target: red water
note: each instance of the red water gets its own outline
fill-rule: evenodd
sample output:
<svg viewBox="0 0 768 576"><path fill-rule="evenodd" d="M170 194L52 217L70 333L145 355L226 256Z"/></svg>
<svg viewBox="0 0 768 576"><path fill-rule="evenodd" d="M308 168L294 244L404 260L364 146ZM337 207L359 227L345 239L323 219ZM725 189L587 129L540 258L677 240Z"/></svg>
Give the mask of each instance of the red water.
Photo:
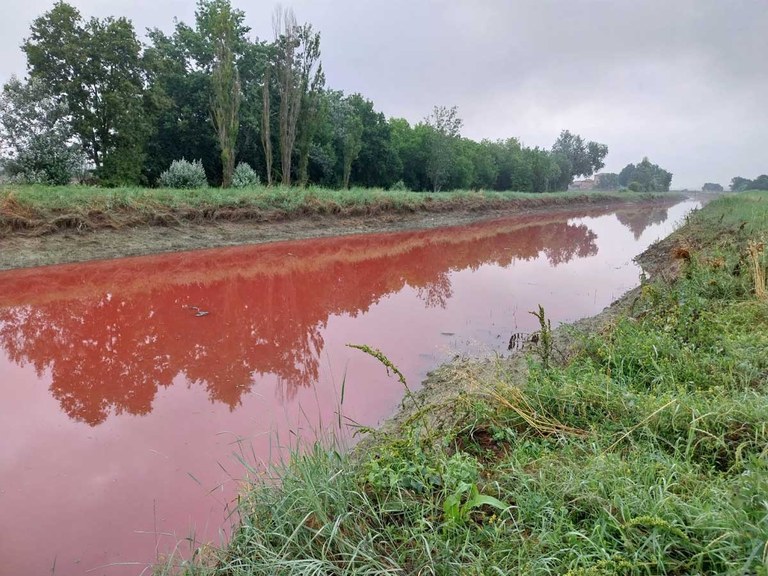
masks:
<svg viewBox="0 0 768 576"><path fill-rule="evenodd" d="M346 381L342 410L346 419L373 426L396 410L402 391L375 360L344 345L361 342L383 350L415 387L428 370L457 353L505 353L511 333L536 330L536 319L527 313L541 303L555 323L592 315L638 282L638 270L630 259L671 229L695 203L623 208L619 210L526 216L462 227L416 232L345 237L0 272L0 574L113 575L149 573L147 565L191 536L198 542L217 541L231 521L224 518L245 469L232 454L243 452L249 462L269 461L283 446L337 425L341 382ZM192 305L210 313L198 318Z"/></svg>

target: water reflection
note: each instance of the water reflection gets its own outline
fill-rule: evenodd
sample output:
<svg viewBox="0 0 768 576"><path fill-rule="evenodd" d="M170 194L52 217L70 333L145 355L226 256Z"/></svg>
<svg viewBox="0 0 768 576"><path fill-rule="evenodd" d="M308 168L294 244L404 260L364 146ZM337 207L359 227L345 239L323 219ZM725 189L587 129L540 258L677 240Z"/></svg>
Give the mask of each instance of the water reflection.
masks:
<svg viewBox="0 0 768 576"><path fill-rule="evenodd" d="M543 222L540 215L461 228L388 235L362 236L55 267L0 274L0 345L13 363L33 366L39 377L50 372L50 391L70 418L95 426L104 422L111 413L149 414L159 387L168 387L181 374L190 386L203 386L211 402L220 402L234 409L259 378L270 373L278 378L276 393L284 400L317 380L324 330L330 315L358 316L383 297L409 286L416 290L425 307L444 307L452 295L450 273L491 263L506 267L516 260L529 260L544 255L552 266L597 253L596 234L582 224L569 224L561 213L555 221ZM197 305L211 313L206 317L196 317L189 308Z"/></svg>
<svg viewBox="0 0 768 576"><path fill-rule="evenodd" d="M158 554L172 550L192 530L199 542L218 541L218 528L228 525L224 504L235 499L240 475L231 454L244 446L252 463L267 462L296 438L311 441L315 432L344 418L373 427L397 407L403 393L372 358L344 347L347 342L366 343L385 350L415 387L429 369L458 352L505 351L511 332L536 330L536 320L526 312L544 304L554 324L593 314L636 283L638 271L630 259L695 206L692 202L671 207L666 224L651 226L663 213L655 206L531 215L467 227L410 233L352 237L180 254L0 273L0 438L0 555L3 573L36 574L78 575L134 576ZM189 306L199 306L211 314L198 318ZM343 406L339 402L340 382L347 381Z"/></svg>
<svg viewBox="0 0 768 576"><path fill-rule="evenodd" d="M617 219L633 233L635 240L638 240L644 231L650 226L654 224L659 224L667 220L668 216L668 206L662 205L650 206L638 207L624 209L616 213Z"/></svg>

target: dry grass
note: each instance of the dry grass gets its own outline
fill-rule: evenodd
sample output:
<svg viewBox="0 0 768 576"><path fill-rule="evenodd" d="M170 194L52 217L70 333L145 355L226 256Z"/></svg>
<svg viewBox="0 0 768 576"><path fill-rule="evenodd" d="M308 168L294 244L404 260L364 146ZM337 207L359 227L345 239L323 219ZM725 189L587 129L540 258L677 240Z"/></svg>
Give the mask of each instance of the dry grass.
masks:
<svg viewBox="0 0 768 576"><path fill-rule="evenodd" d="M766 288L766 272L765 267L762 262L762 258L765 247L765 242L752 240L747 244L747 249L753 275L754 283L754 288L755 294L758 299L765 299L768 295Z"/></svg>

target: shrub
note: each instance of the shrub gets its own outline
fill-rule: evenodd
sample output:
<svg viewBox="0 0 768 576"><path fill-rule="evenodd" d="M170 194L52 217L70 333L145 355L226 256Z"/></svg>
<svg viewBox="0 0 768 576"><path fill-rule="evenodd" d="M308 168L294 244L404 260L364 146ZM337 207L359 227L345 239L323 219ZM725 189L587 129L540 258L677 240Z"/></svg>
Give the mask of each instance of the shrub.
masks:
<svg viewBox="0 0 768 576"><path fill-rule="evenodd" d="M207 188L208 184L204 168L201 160L190 162L184 159L173 161L170 167L160 175L158 182L159 186L166 188L184 189Z"/></svg>
<svg viewBox="0 0 768 576"><path fill-rule="evenodd" d="M390 190L393 191L410 191L410 190L403 180L398 180L398 181L391 185Z"/></svg>
<svg viewBox="0 0 768 576"><path fill-rule="evenodd" d="M3 169L12 182L30 184L65 185L80 176L84 169L85 160L82 154L77 148L59 140L55 136L37 135L29 138L26 147L18 151L14 157L3 160Z"/></svg>
<svg viewBox="0 0 768 576"><path fill-rule="evenodd" d="M244 162L240 162L236 167L233 174L232 185L235 188L244 188L256 186L260 185L260 179L258 173L248 164Z"/></svg>

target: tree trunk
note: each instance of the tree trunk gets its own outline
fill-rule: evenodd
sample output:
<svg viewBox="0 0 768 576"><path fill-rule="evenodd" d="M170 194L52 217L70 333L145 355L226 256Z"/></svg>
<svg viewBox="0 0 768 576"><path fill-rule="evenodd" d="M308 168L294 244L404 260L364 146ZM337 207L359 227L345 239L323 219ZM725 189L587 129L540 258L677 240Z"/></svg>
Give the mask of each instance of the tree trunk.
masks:
<svg viewBox="0 0 768 576"><path fill-rule="evenodd" d="M343 189L349 189L349 183L351 172L352 163L350 160L349 162L345 161L344 165L343 180Z"/></svg>
<svg viewBox="0 0 768 576"><path fill-rule="evenodd" d="M263 104L262 113L262 128L261 133L262 141L265 157L266 173L268 186L272 186L272 164L273 158L272 153L271 130L270 97L269 91L270 85L270 73L271 69L268 63L265 69L264 76L264 81L262 95Z"/></svg>

